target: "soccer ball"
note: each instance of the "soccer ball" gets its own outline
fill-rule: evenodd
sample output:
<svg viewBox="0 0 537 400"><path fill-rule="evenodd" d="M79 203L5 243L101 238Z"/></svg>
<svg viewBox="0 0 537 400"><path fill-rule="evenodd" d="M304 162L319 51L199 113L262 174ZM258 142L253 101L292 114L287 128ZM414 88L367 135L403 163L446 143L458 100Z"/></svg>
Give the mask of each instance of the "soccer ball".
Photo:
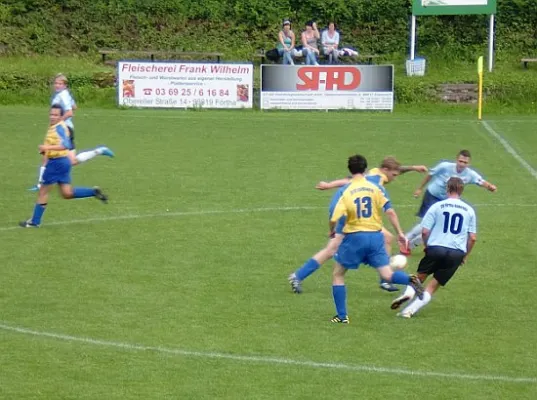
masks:
<svg viewBox="0 0 537 400"><path fill-rule="evenodd" d="M395 270L400 270L404 269L407 265L408 261L406 256L399 254L395 255L390 258L390 267Z"/></svg>

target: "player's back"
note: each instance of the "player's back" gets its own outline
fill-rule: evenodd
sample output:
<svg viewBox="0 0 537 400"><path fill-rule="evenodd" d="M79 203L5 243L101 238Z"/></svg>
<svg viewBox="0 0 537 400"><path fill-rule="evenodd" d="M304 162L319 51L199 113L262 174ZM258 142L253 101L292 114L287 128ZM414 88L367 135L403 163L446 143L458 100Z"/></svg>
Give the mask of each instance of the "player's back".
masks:
<svg viewBox="0 0 537 400"><path fill-rule="evenodd" d="M387 194L383 188L363 177L357 177L352 179L343 192L334 212L336 214L341 214L347 216L346 224L343 230L344 233L361 232L374 232L382 230L382 214L386 206L389 206L389 199Z"/></svg>
<svg viewBox="0 0 537 400"><path fill-rule="evenodd" d="M475 211L470 205L459 199L448 198L435 204L428 210L422 222L422 227L430 230L430 235L426 246L440 246L460 250L466 252L469 233L476 233L476 228L477 224Z"/></svg>
<svg viewBox="0 0 537 400"><path fill-rule="evenodd" d="M76 103L73 97L68 89L64 89L54 93L51 98L51 106L55 105L59 105L62 110L62 115L67 111L72 110ZM73 122L71 116L65 120L66 125L73 128Z"/></svg>
<svg viewBox="0 0 537 400"><path fill-rule="evenodd" d="M371 168L366 175L366 179L371 182L381 186L384 186L387 182L388 184L388 179L385 174L384 174L380 168Z"/></svg>

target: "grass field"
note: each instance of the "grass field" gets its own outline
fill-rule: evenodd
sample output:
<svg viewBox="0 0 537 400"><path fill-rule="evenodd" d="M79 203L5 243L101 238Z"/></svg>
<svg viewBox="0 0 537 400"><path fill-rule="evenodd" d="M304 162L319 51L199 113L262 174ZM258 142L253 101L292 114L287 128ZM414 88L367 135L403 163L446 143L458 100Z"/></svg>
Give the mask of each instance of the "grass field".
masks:
<svg viewBox="0 0 537 400"><path fill-rule="evenodd" d="M0 399L389 399L537 399L537 350L532 346L535 338L535 284L537 189L535 178L477 121L467 118L354 113L297 113L82 110L76 116L78 149L105 143L116 151L116 159L96 159L73 170L76 185L101 185L111 197L108 206L92 199L66 202L53 195L40 230L17 229L17 222L29 217L36 196L25 190L35 181L39 157L36 151L47 123L46 108L2 107L0 130L4 150L0 153L2 192L0 199L1 280L0 291ZM444 290L413 320L398 319L388 307L393 295L380 291L374 270L365 266L347 276L350 326L334 326L328 321L334 314L330 280L331 262L305 282L303 295L291 294L286 277L326 243L326 211L331 193L314 191L316 181L345 176L347 156L359 152L367 156L372 167L386 155L395 155L406 164L435 164L439 159L452 158L461 147L472 150L474 167L500 188L494 195L476 187L468 187L464 198L476 205L479 225L478 243L468 262ZM515 117L487 121L530 165L537 166L535 118ZM409 173L387 187L405 229L411 228L419 202L411 196L422 176ZM408 267L413 272L421 254L414 254Z"/></svg>

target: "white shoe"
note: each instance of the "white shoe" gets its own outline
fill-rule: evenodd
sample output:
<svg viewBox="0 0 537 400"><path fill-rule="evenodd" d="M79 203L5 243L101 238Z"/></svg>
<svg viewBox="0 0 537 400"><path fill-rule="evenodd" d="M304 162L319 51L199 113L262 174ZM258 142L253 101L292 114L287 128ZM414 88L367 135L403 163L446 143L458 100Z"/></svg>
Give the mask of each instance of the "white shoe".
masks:
<svg viewBox="0 0 537 400"><path fill-rule="evenodd" d="M413 313L409 311L404 311L397 313L397 316L403 318L409 319L413 317Z"/></svg>

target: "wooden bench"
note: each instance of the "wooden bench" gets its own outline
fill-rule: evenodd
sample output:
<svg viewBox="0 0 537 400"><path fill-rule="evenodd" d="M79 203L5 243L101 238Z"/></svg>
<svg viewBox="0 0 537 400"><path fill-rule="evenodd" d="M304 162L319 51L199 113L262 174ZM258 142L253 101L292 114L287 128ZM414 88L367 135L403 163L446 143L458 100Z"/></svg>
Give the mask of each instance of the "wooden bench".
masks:
<svg viewBox="0 0 537 400"><path fill-rule="evenodd" d="M155 61L156 56L176 56L183 57L181 56L194 57L202 57L215 58L219 64L224 53L212 52L182 51L172 50L157 51L145 50L141 51L131 50L103 49L100 49L99 52L102 58L102 62L106 64L106 59L108 55L115 54L127 54L149 56L151 61Z"/></svg>
<svg viewBox="0 0 537 400"><path fill-rule="evenodd" d="M537 62L537 58L523 58L521 61L525 69L528 69L528 63Z"/></svg>
<svg viewBox="0 0 537 400"><path fill-rule="evenodd" d="M340 56L339 60L365 60L367 65L373 65L374 61L377 58L381 56L374 54L369 54L361 55L363 54L359 54L355 56ZM266 60L266 56L265 51L258 51L253 55L254 59L259 58L260 58L261 62L261 64L264 64ZM321 55L321 59L324 60L327 58L323 55Z"/></svg>

